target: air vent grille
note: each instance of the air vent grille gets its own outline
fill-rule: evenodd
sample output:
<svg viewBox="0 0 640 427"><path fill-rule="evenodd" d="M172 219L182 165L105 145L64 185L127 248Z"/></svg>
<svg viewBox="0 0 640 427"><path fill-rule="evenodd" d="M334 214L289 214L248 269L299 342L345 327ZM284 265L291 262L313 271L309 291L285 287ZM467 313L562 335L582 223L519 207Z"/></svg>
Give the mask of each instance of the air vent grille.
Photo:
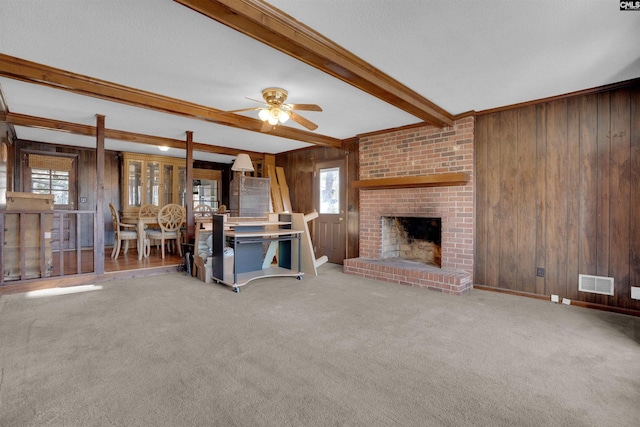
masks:
<svg viewBox="0 0 640 427"><path fill-rule="evenodd" d="M614 296L614 279L609 277L587 275L579 274L579 291Z"/></svg>

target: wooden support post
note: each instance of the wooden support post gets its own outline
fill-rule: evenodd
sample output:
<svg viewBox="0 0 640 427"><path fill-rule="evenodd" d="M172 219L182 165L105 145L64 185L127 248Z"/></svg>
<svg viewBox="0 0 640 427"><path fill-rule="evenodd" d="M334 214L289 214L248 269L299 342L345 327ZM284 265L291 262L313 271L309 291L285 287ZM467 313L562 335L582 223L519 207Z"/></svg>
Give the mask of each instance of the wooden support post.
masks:
<svg viewBox="0 0 640 427"><path fill-rule="evenodd" d="M96 179L97 183L96 194L96 211L94 229L94 272L98 275L104 275L104 256L105 234L104 209L105 204L104 197L105 154L105 115L96 115L97 122L96 127ZM60 250L60 256L63 256L62 244Z"/></svg>
<svg viewBox="0 0 640 427"><path fill-rule="evenodd" d="M186 191L185 200L187 217L186 224L187 233L186 240L187 244L193 237L194 239L195 231L193 209L193 145L194 147L193 138L193 131L186 131L186 186L185 193Z"/></svg>

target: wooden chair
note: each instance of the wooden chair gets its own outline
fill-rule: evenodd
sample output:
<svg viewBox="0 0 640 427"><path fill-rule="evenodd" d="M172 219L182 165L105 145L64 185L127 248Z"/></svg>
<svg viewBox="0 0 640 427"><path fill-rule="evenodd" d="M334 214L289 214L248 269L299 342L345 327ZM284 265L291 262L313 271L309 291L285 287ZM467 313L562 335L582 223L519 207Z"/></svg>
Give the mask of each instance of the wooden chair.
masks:
<svg viewBox="0 0 640 427"><path fill-rule="evenodd" d="M120 251L122 242L125 241L124 252L126 254L128 250L130 240L137 240L138 236L135 224L130 224L120 223L119 214L114 205L110 203L109 205L111 213L114 232L114 245L111 257L117 259Z"/></svg>
<svg viewBox="0 0 640 427"><path fill-rule="evenodd" d="M200 204L195 206L193 211L194 219L197 221L207 217L210 222L213 214L213 210L210 205ZM196 228L202 228L204 224L200 223L196 223ZM184 229L183 232L186 237L186 229ZM197 247L197 238L195 243ZM196 233L197 236L197 230Z"/></svg>
<svg viewBox="0 0 640 427"><path fill-rule="evenodd" d="M178 252L182 257L182 250L180 242L181 238L181 225L185 222L186 214L185 209L181 206L177 204L168 204L159 209L158 218L159 230L150 229L145 232L148 239L160 241L162 259L165 259L165 242L174 240L178 248Z"/></svg>
<svg viewBox="0 0 640 427"><path fill-rule="evenodd" d="M160 207L154 204L143 204L139 209L138 214L138 218L145 218L147 217L157 219L157 217ZM148 229L159 229L158 224L144 224L145 231ZM150 248L147 248L146 243L152 244L148 236L146 236L146 240L149 240L149 242L145 242L145 257L148 257ZM152 242L156 245L160 244L156 242Z"/></svg>
<svg viewBox="0 0 640 427"><path fill-rule="evenodd" d="M202 204L198 204L200 205L195 206L193 211L194 213L194 218L202 218L211 217L213 212L213 209L208 205Z"/></svg>
<svg viewBox="0 0 640 427"><path fill-rule="evenodd" d="M160 209L157 205L151 204L146 204L144 205L143 205L139 208L138 217L157 217L158 213Z"/></svg>

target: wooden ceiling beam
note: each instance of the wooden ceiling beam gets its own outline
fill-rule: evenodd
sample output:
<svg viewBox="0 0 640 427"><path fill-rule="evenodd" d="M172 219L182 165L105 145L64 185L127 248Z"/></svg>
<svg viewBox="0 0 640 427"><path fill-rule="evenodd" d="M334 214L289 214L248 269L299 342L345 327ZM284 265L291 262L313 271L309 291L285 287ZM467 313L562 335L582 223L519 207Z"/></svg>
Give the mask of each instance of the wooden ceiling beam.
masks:
<svg viewBox="0 0 640 427"><path fill-rule="evenodd" d="M4 113L0 112L0 122L4 122L10 125L43 129L70 133L87 136L96 136L96 127L94 126L61 121L15 113ZM180 149L186 149L186 144L185 140L154 136L113 129L105 129L105 138L158 146L165 146ZM252 159L260 159L265 155L262 153L217 146L201 143L194 143L194 151L198 151L219 154L235 156L241 153L248 153Z"/></svg>
<svg viewBox="0 0 640 427"><path fill-rule="evenodd" d="M69 91L74 93L166 113L233 127L255 132L261 132L263 121L236 114L224 113L220 110L142 90L129 87L79 74L51 67L0 53L0 76ZM280 137L328 147L341 147L342 140L285 126L277 126L268 134Z"/></svg>
<svg viewBox="0 0 640 427"><path fill-rule="evenodd" d="M335 77L411 114L439 127L449 126L453 125L453 116L443 109L422 96L307 26L266 2L259 0L173 0L179 3L282 52Z"/></svg>

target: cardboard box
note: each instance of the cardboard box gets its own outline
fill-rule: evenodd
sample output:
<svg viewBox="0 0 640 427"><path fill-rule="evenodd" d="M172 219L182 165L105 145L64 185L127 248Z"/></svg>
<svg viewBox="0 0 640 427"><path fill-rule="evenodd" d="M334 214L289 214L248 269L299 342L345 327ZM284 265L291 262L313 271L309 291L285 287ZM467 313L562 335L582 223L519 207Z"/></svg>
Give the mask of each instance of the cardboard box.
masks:
<svg viewBox="0 0 640 427"><path fill-rule="evenodd" d="M199 256L194 256L194 262L196 270L196 275L198 279L206 283L212 282L212 258L209 257L206 262L203 258Z"/></svg>

